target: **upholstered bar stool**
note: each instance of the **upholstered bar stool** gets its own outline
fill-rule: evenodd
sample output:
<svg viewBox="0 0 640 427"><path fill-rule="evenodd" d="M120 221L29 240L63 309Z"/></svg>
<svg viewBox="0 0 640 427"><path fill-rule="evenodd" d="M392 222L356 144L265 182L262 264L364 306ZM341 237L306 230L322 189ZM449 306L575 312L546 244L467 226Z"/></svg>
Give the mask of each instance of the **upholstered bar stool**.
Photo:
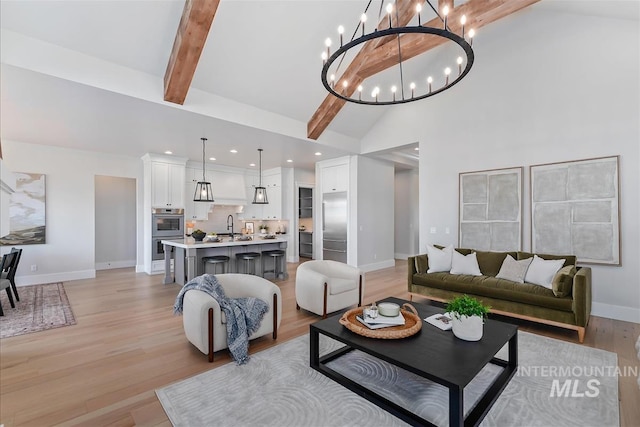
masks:
<svg viewBox="0 0 640 427"><path fill-rule="evenodd" d="M285 250L270 250L262 252L262 266L263 278L266 273L273 273L275 278L280 278L284 279L286 268L284 261L285 261ZM273 270L266 270L265 266L265 262L267 258L273 259Z"/></svg>
<svg viewBox="0 0 640 427"><path fill-rule="evenodd" d="M226 267L230 258L224 255L218 255L216 256L210 256L202 258L203 264L203 273L207 274L207 265L213 265L213 274L217 274L217 266L222 264L222 274L226 273Z"/></svg>
<svg viewBox="0 0 640 427"><path fill-rule="evenodd" d="M236 254L237 268L239 273L256 275L256 262L261 256L261 254L257 252L245 252ZM242 266L242 272L240 270Z"/></svg>

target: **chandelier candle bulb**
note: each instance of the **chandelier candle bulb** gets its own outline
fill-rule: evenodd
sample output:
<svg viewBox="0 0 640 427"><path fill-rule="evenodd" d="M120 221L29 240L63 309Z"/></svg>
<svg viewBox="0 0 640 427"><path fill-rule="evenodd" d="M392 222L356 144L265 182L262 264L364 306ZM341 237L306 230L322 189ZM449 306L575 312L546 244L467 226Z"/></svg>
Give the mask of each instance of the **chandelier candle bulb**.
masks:
<svg viewBox="0 0 640 427"><path fill-rule="evenodd" d="M412 99L414 96L414 91L416 86L414 82L412 82L411 84L410 82L411 95Z"/></svg>
<svg viewBox="0 0 640 427"><path fill-rule="evenodd" d="M388 13L389 24L389 28L392 28L392 18L391 14L392 14L393 7L391 3L388 3L386 7L387 15Z"/></svg>
<svg viewBox="0 0 640 427"><path fill-rule="evenodd" d="M397 86L393 86L392 85L391 90L393 97L393 101L395 101L396 97Z"/></svg>
<svg viewBox="0 0 640 427"><path fill-rule="evenodd" d="M475 30L474 29L470 29L468 33L469 39L469 43L472 47L473 43L473 38L475 34Z"/></svg>
<svg viewBox="0 0 640 427"><path fill-rule="evenodd" d="M430 94L432 91L432 85L433 79L430 75L427 79L428 85L428 89Z"/></svg>
<svg viewBox="0 0 640 427"><path fill-rule="evenodd" d="M338 28L338 31L340 39L340 45L342 48L343 44L343 38L344 28L341 24Z"/></svg>
<svg viewBox="0 0 640 427"><path fill-rule="evenodd" d="M421 16L422 6L419 2L416 6L416 9L418 21L418 26L421 26Z"/></svg>
<svg viewBox="0 0 640 427"><path fill-rule="evenodd" d="M446 78L445 86L449 84L449 76L451 72L451 70L448 66L444 71Z"/></svg>
<svg viewBox="0 0 640 427"><path fill-rule="evenodd" d="M462 65L463 61L462 57L458 57L457 60L458 67L459 73L460 76L462 72Z"/></svg>
<svg viewBox="0 0 640 427"><path fill-rule="evenodd" d="M444 18L444 29L447 30L447 19L449 11L449 7L448 6L444 6L442 11Z"/></svg>
<svg viewBox="0 0 640 427"><path fill-rule="evenodd" d="M327 57L329 57L331 56L330 51L330 47L332 43L331 39L329 38L328 37L325 41Z"/></svg>
<svg viewBox="0 0 640 427"><path fill-rule="evenodd" d="M362 27L362 36L366 35L365 34L365 23L367 20L367 15L364 13L363 12L360 19Z"/></svg>
<svg viewBox="0 0 640 427"><path fill-rule="evenodd" d="M462 15L460 22L461 22L462 30L462 38L464 39L465 32L466 16L467 15Z"/></svg>

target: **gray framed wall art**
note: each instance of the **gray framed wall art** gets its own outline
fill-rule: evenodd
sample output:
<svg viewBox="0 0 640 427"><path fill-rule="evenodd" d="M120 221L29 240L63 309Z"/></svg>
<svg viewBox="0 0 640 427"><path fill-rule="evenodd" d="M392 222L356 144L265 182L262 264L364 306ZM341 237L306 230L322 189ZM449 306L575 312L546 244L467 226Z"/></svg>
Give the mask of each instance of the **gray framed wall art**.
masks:
<svg viewBox="0 0 640 427"><path fill-rule="evenodd" d="M16 180L16 191L10 195L10 200L9 211L10 221L9 234L5 236L0 237L0 246L13 245L46 244L46 211L45 207L46 197L46 175L37 173L25 173L17 172L14 173Z"/></svg>
<svg viewBox="0 0 640 427"><path fill-rule="evenodd" d="M531 219L531 238L532 252L542 253L575 255L580 263L620 265L620 221L619 198L619 156L605 157L547 164L535 165L530 167Z"/></svg>
<svg viewBox="0 0 640 427"><path fill-rule="evenodd" d="M459 173L459 247L491 251L513 251L522 249L522 202L523 184L522 179L523 167L509 168Z"/></svg>

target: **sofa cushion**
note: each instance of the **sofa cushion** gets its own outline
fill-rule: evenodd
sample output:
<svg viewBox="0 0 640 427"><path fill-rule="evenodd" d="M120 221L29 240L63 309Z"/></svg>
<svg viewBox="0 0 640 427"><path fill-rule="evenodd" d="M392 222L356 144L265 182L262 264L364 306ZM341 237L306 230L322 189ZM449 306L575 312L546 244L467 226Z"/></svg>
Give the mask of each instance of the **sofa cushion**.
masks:
<svg viewBox="0 0 640 427"><path fill-rule="evenodd" d="M515 259L517 256L517 252L497 252L481 251L477 251L477 258L479 267L482 274L486 276L490 276L494 277L498 274L505 259L507 255L511 255Z"/></svg>
<svg viewBox="0 0 640 427"><path fill-rule="evenodd" d="M479 268L475 252L467 255L463 255L454 250L452 260L451 274L467 274L471 275L478 276L482 275Z"/></svg>
<svg viewBox="0 0 640 427"><path fill-rule="evenodd" d="M429 267L427 271L428 273L443 272L450 272L452 263L453 246L449 246L442 249L427 245L427 253L429 260Z"/></svg>
<svg viewBox="0 0 640 427"><path fill-rule="evenodd" d="M562 255L540 254L535 254L544 260L550 260L565 259L563 266L574 265L577 263L576 256L572 255ZM517 259L519 260L529 258L531 258L535 255L532 253L519 251L517 254Z"/></svg>
<svg viewBox="0 0 640 427"><path fill-rule="evenodd" d="M416 255L414 259L415 259L415 268L417 273L426 273L429 267L428 260L428 258L426 254L422 254L420 255Z"/></svg>
<svg viewBox="0 0 640 427"><path fill-rule="evenodd" d="M569 265L561 268L556 274L553 279L552 284L552 291L556 297L563 297L572 295L572 290L574 277L577 272L577 268L573 265Z"/></svg>
<svg viewBox="0 0 640 427"><path fill-rule="evenodd" d="M430 273L414 274L412 282L416 285L420 285L438 289L452 291L470 295L482 296L533 305L548 308L571 312L573 301L571 297L556 297L552 290L536 285L526 283L522 284L507 280L484 276L456 275L440 272L438 273Z"/></svg>
<svg viewBox="0 0 640 427"><path fill-rule="evenodd" d="M495 277L498 278L509 280L519 283L524 283L524 279L526 275L528 268L534 258L523 259L525 260L516 261L511 255L507 255L504 260L499 272Z"/></svg>
<svg viewBox="0 0 640 427"><path fill-rule="evenodd" d="M536 255L534 255L533 259L526 273L525 282L543 286L549 289L552 289L552 281L555 275L562 267L564 263L564 259L545 260Z"/></svg>

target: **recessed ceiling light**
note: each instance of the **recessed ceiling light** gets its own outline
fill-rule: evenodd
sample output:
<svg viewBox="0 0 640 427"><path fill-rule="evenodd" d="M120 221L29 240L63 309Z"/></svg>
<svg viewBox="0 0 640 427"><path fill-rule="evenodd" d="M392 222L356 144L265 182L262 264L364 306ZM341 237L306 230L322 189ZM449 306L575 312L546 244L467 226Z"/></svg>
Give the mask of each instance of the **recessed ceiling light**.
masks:
<svg viewBox="0 0 640 427"><path fill-rule="evenodd" d="M168 150L164 152L165 154L169 155L173 154L173 152Z"/></svg>
<svg viewBox="0 0 640 427"><path fill-rule="evenodd" d="M323 154L320 152L316 152L315 154L316 156L320 156Z"/></svg>
<svg viewBox="0 0 640 427"><path fill-rule="evenodd" d="M294 161L291 159L287 159L288 164L289 163L292 163Z"/></svg>
<svg viewBox="0 0 640 427"><path fill-rule="evenodd" d="M415 147L414 150L419 151L419 147Z"/></svg>
<svg viewBox="0 0 640 427"><path fill-rule="evenodd" d="M214 157L210 157L209 159L210 161L214 161L217 159Z"/></svg>
<svg viewBox="0 0 640 427"><path fill-rule="evenodd" d="M237 150L233 149L231 149L230 152L234 154L238 153L237 152Z"/></svg>
<svg viewBox="0 0 640 427"><path fill-rule="evenodd" d="M256 166L255 163L250 163L250 165L248 166L255 167Z"/></svg>

